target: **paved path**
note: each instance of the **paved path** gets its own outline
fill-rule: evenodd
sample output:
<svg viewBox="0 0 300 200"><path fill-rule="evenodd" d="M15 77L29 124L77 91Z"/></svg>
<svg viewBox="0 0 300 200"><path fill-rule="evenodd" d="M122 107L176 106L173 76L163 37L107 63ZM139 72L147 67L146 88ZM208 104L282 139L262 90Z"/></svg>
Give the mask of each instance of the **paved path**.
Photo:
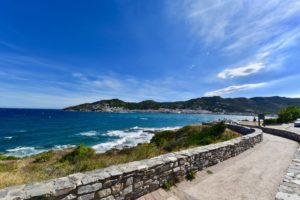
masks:
<svg viewBox="0 0 300 200"><path fill-rule="evenodd" d="M237 156L197 173L197 178L191 182L185 181L178 184L177 187L173 187L170 191L166 192L164 190L160 189L140 198L140 200L223 200L274 200L279 185L287 169L299 144L293 141L264 133L264 141L253 148ZM208 174L206 170L210 170L213 174Z"/></svg>
<svg viewBox="0 0 300 200"><path fill-rule="evenodd" d="M270 126L266 126L269 128L279 129L293 132L299 134L300 134L300 127L294 127L294 124L293 123L289 123L289 124L276 125Z"/></svg>

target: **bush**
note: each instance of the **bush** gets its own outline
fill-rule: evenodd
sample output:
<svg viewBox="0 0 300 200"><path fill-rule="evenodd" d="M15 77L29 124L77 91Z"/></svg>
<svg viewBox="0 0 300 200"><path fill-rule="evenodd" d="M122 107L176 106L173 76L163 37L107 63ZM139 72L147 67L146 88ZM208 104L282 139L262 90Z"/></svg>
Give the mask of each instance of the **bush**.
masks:
<svg viewBox="0 0 300 200"><path fill-rule="evenodd" d="M34 159L34 163L41 163L49 161L54 155L54 152L53 151L49 151L44 153L39 154L35 160Z"/></svg>
<svg viewBox="0 0 300 200"><path fill-rule="evenodd" d="M186 126L179 129L175 131L164 131L156 133L150 142L155 144L159 148L169 152L192 146L202 145L206 145L220 140L227 139L222 136L225 131L226 127L223 121L210 127L196 126Z"/></svg>
<svg viewBox="0 0 300 200"><path fill-rule="evenodd" d="M212 135L215 136L219 136L225 131L226 127L224 123L225 122L221 122L217 124L216 124L211 127L211 131L210 129Z"/></svg>
<svg viewBox="0 0 300 200"><path fill-rule="evenodd" d="M163 132L159 132L155 133L155 134L151 140L151 144L152 143L156 144L157 147L163 147L165 144L170 142L170 141L175 139L175 136L176 132L174 131L161 131Z"/></svg>
<svg viewBox="0 0 300 200"><path fill-rule="evenodd" d="M95 150L93 148L89 147L85 147L84 145L80 144L74 151L62 157L60 161L62 162L67 161L74 163L82 159L83 159L93 156L91 155L95 155Z"/></svg>
<svg viewBox="0 0 300 200"><path fill-rule="evenodd" d="M186 179L190 181L193 181L191 180L195 179L196 175L196 171L192 171L192 170L188 172L186 176Z"/></svg>
<svg viewBox="0 0 300 200"><path fill-rule="evenodd" d="M0 160L16 160L19 159L13 156L10 156L0 155Z"/></svg>
<svg viewBox="0 0 300 200"><path fill-rule="evenodd" d="M166 180L168 181L164 181L162 185L162 188L166 190L170 190L172 186L173 187L175 184L173 180Z"/></svg>
<svg viewBox="0 0 300 200"><path fill-rule="evenodd" d="M274 118L270 118L272 119L265 119L264 121L265 125L271 125L278 124L278 119Z"/></svg>
<svg viewBox="0 0 300 200"><path fill-rule="evenodd" d="M283 123L287 123L295 121L298 118L300 118L300 108L296 106L288 106L288 107L281 109L278 113L278 122Z"/></svg>

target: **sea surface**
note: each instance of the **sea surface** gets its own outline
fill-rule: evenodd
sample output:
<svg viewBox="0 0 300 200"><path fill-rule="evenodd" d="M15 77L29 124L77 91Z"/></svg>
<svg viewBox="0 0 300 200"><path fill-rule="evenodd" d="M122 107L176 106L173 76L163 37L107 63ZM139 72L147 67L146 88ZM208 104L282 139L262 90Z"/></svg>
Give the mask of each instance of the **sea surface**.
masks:
<svg viewBox="0 0 300 200"><path fill-rule="evenodd" d="M197 114L177 114L155 113L106 113L84 112L70 112L59 110L35 109L0 109L0 153L20 157L32 155L53 149L61 149L81 144L91 146L98 152L104 152L112 148L122 148L125 146L134 146L140 143L151 141L152 135L150 131L174 129L190 124L195 123L207 122L211 120L222 119L252 119L252 117L242 116L219 115Z"/></svg>

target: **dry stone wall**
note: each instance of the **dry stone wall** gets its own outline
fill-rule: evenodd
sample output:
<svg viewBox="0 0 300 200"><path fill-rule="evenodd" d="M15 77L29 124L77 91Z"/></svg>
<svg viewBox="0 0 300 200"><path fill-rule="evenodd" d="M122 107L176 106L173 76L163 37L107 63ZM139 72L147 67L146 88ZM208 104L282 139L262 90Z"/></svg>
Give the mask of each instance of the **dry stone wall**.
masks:
<svg viewBox="0 0 300 200"><path fill-rule="evenodd" d="M283 179L283 180L278 189L278 191L276 195L276 200L300 200L300 148L298 148L291 163L288 168L287 172Z"/></svg>
<svg viewBox="0 0 300 200"><path fill-rule="evenodd" d="M163 155L149 159L113 166L106 168L83 173L76 173L63 178L59 178L43 182L11 187L0 190L0 199L11 200L15 200L28 199L33 200L38 199L61 200L69 200L73 199L82 200L98 199L107 200L112 200L135 199L145 194L153 191L162 186L165 181L179 181L185 178L186 174L192 171L198 171L218 163L235 156L247 150L263 140L262 130L256 129L252 129L240 126L232 125L228 127L236 130L245 135L225 142L199 147L173 153Z"/></svg>

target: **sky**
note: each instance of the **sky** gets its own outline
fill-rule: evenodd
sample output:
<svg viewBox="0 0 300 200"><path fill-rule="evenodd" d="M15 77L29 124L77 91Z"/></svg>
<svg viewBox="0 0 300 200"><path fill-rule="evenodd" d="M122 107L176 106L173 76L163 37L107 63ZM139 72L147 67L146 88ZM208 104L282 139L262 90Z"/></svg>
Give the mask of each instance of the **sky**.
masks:
<svg viewBox="0 0 300 200"><path fill-rule="evenodd" d="M8 1L0 0L0 107L29 108L59 108L104 99L117 98L128 101L140 101L145 100L168 101L185 100L206 96L238 97L275 96L300 97L300 0L294 0L201 0L197 1L185 0L92 0L88 1L70 0L12 0Z"/></svg>

